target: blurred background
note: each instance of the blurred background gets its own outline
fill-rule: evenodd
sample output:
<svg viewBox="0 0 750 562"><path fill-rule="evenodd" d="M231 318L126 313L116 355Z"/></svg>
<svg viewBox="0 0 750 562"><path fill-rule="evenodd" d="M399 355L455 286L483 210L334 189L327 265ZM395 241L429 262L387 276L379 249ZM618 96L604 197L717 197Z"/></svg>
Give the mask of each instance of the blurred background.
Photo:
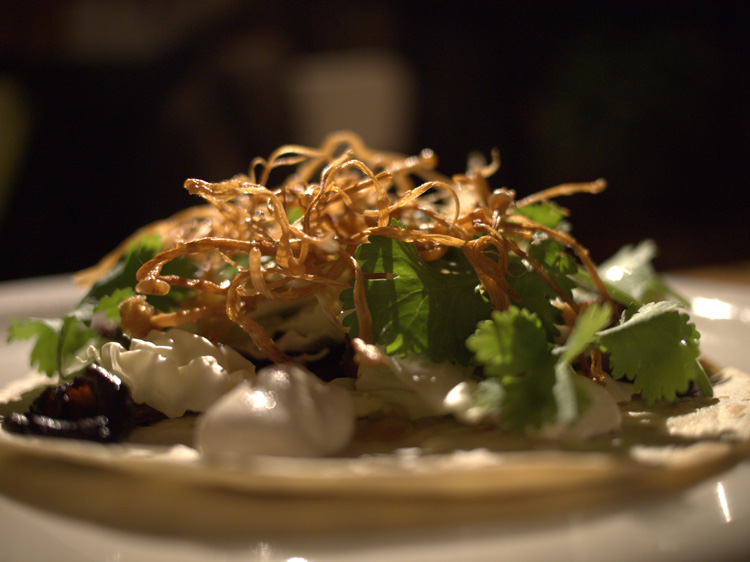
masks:
<svg viewBox="0 0 750 562"><path fill-rule="evenodd" d="M491 185L514 189L520 196L563 182L607 178L609 190L598 196L580 195L560 202L572 210L575 235L600 262L626 243L652 237L662 249L656 265L663 270L749 260L748 194L750 127L748 104L748 55L741 14L719 2L652 2L652 7L630 2L445 2L361 1L303 2L98 0L3 2L0 16L0 280L75 271L91 264L136 228L196 202L181 187L187 177L218 181L247 170L250 160L288 142L316 144L333 129L353 128L373 147L414 153L426 146L436 151L445 174L463 172L468 152L500 149L503 164Z"/></svg>

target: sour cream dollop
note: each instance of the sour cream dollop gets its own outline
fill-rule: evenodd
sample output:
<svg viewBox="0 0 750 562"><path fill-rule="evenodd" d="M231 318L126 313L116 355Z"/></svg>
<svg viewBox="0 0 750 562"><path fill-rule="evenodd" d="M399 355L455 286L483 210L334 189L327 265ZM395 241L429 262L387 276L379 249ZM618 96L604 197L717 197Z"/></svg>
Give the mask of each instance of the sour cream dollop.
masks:
<svg viewBox="0 0 750 562"><path fill-rule="evenodd" d="M229 346L215 345L205 338L181 329L173 329L166 332L153 331L144 339L132 339L129 350L114 341L103 345L100 354L93 349L88 352L101 366L120 377L130 391L135 402L147 404L171 418L182 417L187 411L202 412L240 383L254 378L255 366Z"/></svg>
<svg viewBox="0 0 750 562"><path fill-rule="evenodd" d="M348 391L338 386L323 382L305 368L294 364L277 364L258 370L256 383L243 382L221 399L198 419L195 436L195 446L207 460L228 463L241 463L256 455L296 456L314 457L334 454L347 446L353 434L355 417L353 402Z"/></svg>
<svg viewBox="0 0 750 562"><path fill-rule="evenodd" d="M574 441L582 441L613 432L619 430L622 424L622 416L618 403L630 400L633 393L632 384L615 381L610 377L606 377L604 386L586 377L576 377L576 384L580 385L588 397L590 402L580 419L574 425L554 424L547 424L537 431L532 431L531 435L536 435L546 439Z"/></svg>

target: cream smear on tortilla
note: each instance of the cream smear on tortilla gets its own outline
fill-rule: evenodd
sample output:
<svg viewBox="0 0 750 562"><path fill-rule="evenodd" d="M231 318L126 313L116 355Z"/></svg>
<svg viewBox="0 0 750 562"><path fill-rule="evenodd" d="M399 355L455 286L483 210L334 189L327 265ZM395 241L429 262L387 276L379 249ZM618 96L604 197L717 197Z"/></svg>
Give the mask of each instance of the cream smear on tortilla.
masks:
<svg viewBox="0 0 750 562"><path fill-rule="evenodd" d="M475 387L468 370L449 364L437 364L420 357L394 358L380 354L381 365L362 364L357 381L339 380L332 384L322 382L303 367L291 364L275 365L256 373L254 365L228 346L214 344L205 338L180 329L152 333L145 340L133 339L129 350L114 342L105 344L100 353L90 349L90 356L124 381L136 402L145 403L173 419L192 411L200 414L194 437L194 446L208 459L246 459L254 455L323 456L335 454L346 448L354 432L355 418L373 413L395 402L413 418L451 415L464 424L475 425L485 420L488 414L471 406L471 394ZM585 439L615 431L620 427L622 418L616 401L629 398L629 393L615 394L623 385L610 380L606 387L581 378L580 383L592 401L586 413L575 425L549 425L531 433L533 437L556 440Z"/></svg>

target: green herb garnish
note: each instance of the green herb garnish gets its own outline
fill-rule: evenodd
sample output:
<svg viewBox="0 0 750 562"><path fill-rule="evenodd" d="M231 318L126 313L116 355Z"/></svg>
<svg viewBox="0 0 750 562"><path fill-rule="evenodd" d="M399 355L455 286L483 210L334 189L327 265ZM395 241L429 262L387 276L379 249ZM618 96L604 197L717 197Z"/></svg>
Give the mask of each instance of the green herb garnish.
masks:
<svg viewBox="0 0 750 562"><path fill-rule="evenodd" d="M30 356L31 365L49 376L57 375L63 379L75 377L85 366L85 361L76 359L91 345L98 346L112 338L97 331L93 325L95 315L100 314L117 328L119 324L118 304L135 293L136 273L140 266L161 251L161 241L158 235L142 237L130 246L123 257L110 272L94 284L80 302L69 314L59 319L39 319L13 320L9 326L8 341L21 340L35 340ZM175 290L164 296L152 296L147 300L159 310L173 310L185 295L184 291ZM187 260L172 260L166 272L191 274L196 267Z"/></svg>

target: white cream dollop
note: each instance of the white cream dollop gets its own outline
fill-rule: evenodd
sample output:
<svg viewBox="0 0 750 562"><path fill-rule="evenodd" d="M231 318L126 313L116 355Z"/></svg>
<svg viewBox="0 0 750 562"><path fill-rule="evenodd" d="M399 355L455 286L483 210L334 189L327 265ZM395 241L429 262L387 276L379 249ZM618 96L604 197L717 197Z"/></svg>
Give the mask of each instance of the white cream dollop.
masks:
<svg viewBox="0 0 750 562"><path fill-rule="evenodd" d="M243 382L221 399L198 419L195 436L195 446L207 460L236 464L248 460L256 455L299 456L311 457L334 454L347 446L353 434L355 417L353 402L348 391L336 385L323 382L305 368L294 364L277 364L258 370L256 383Z"/></svg>
<svg viewBox="0 0 750 562"><path fill-rule="evenodd" d="M88 352L104 368L117 375L129 389L135 402L147 404L171 418L180 417L188 411L202 412L241 382L254 378L255 365L227 346L215 345L205 338L180 329L173 329L166 332L152 331L145 340L133 339L129 350L114 341L103 345L100 354L93 349Z"/></svg>
<svg viewBox="0 0 750 562"><path fill-rule="evenodd" d="M604 385L599 384L586 377L576 375L575 382L583 388L590 401L580 418L573 425L559 424L547 424L532 434L546 439L576 441L582 441L619 430L622 424L622 415L617 403L629 400L633 393L631 384L618 382L609 377L605 377Z"/></svg>

